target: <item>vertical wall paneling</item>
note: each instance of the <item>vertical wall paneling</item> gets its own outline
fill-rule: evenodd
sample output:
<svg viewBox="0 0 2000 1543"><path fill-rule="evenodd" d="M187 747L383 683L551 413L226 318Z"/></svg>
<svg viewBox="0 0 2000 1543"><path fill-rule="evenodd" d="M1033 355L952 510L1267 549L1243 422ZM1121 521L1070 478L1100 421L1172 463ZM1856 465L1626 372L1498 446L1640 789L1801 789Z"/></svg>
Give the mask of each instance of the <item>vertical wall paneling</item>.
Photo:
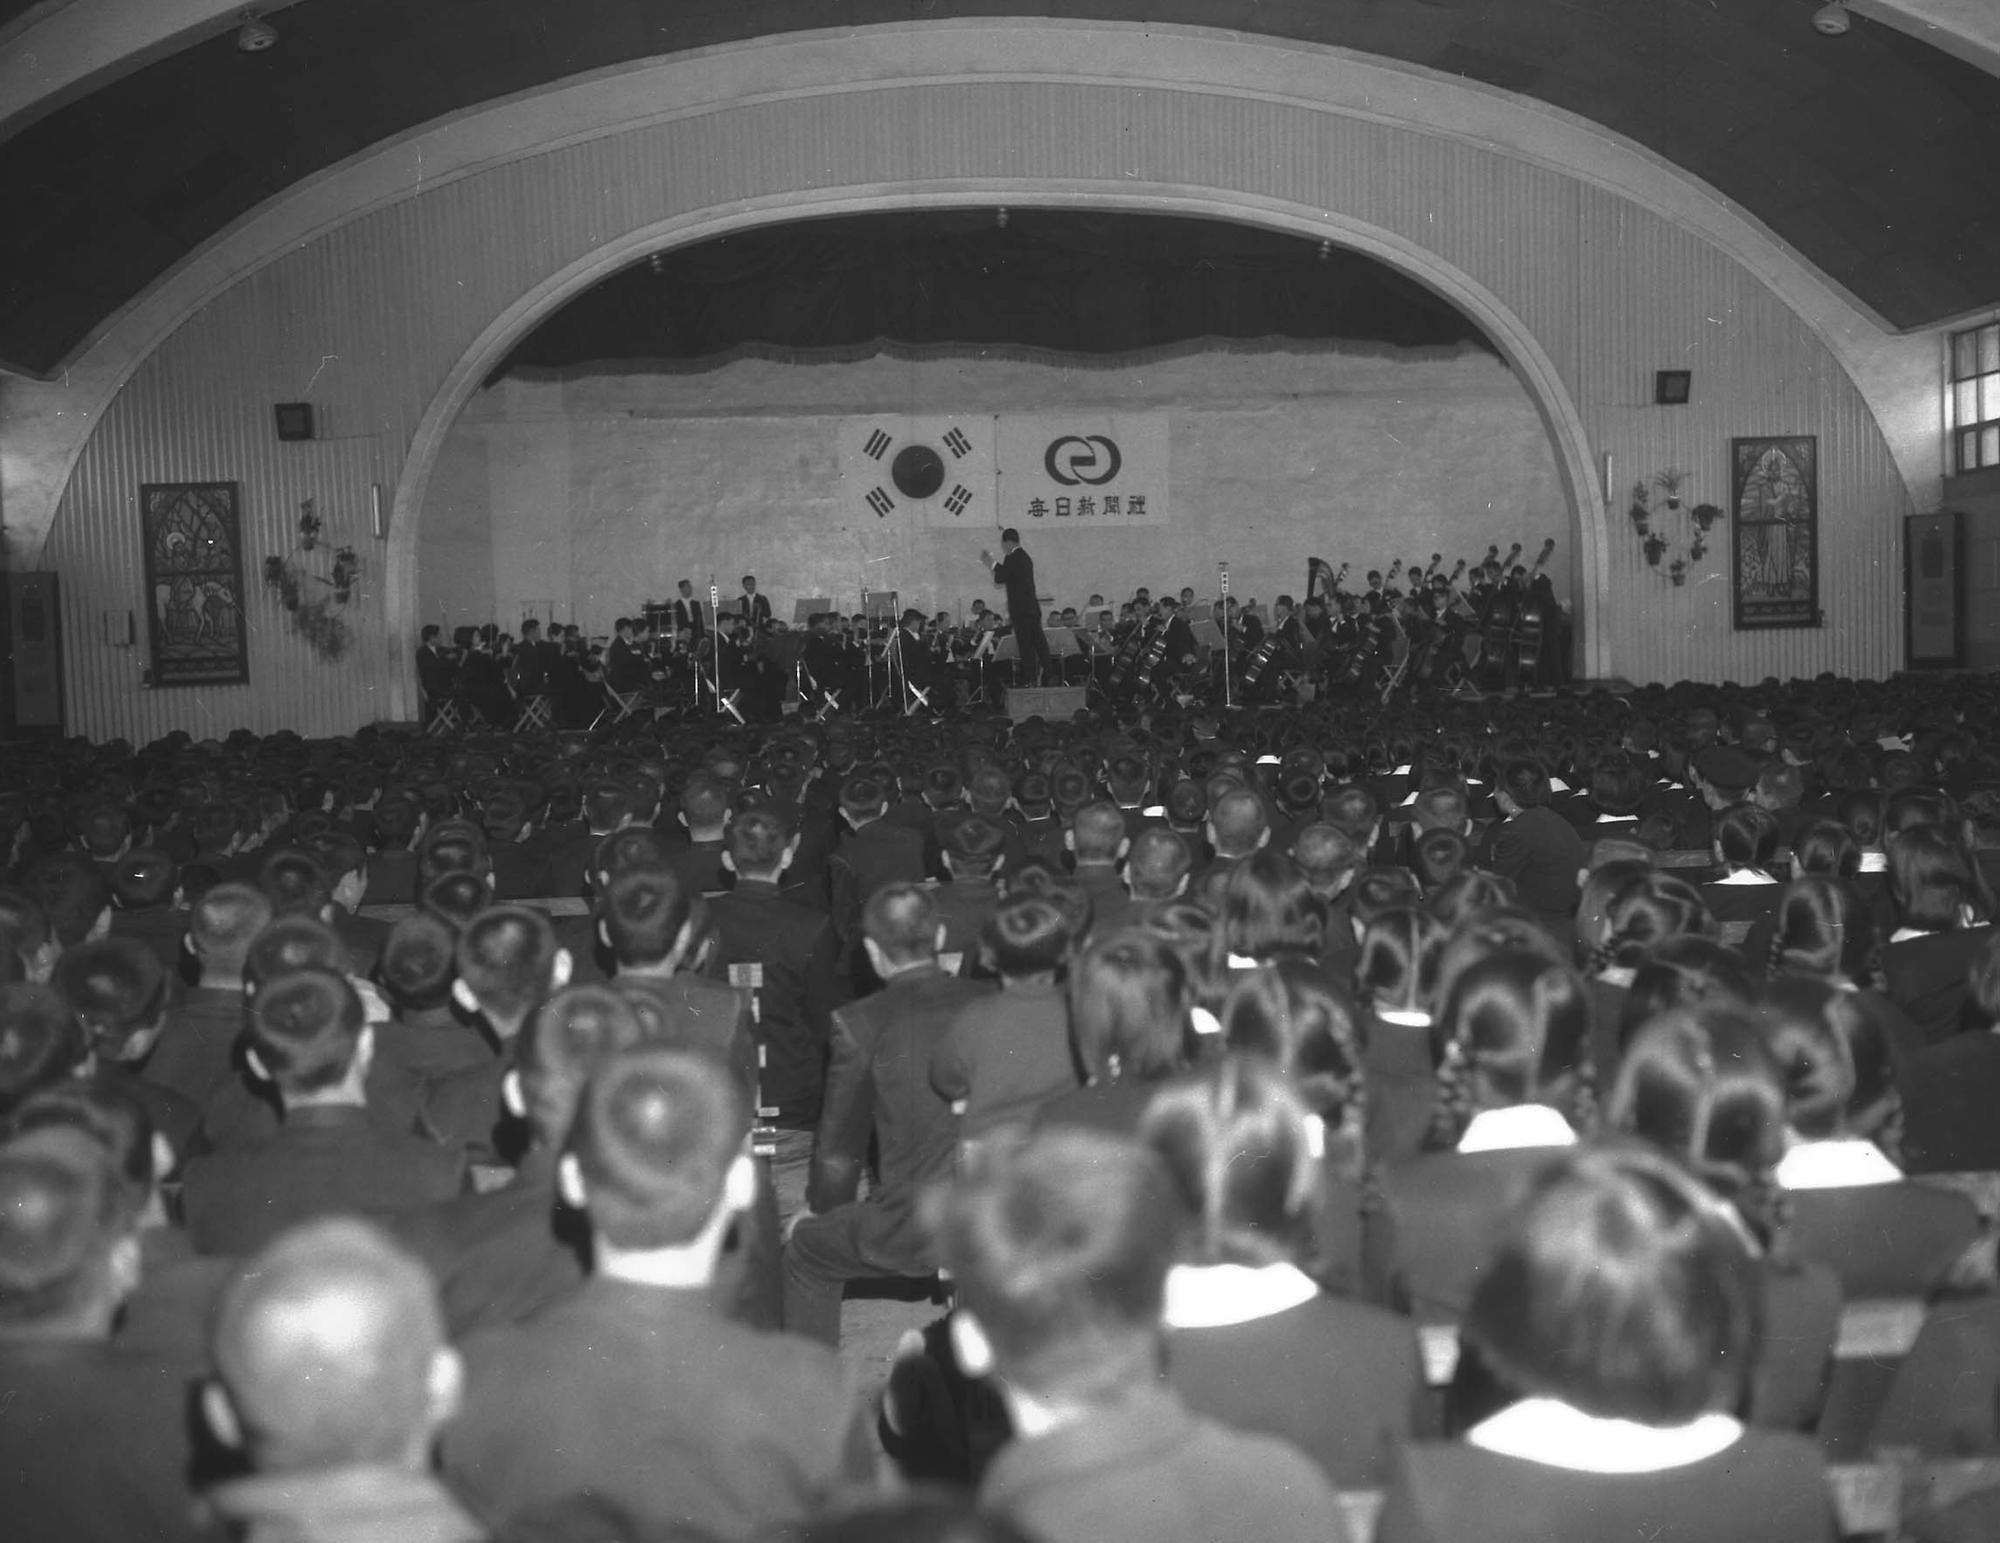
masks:
<svg viewBox="0 0 2000 1543"><path fill-rule="evenodd" d="M1726 529L1684 590L1646 566L1615 499L1608 527L1609 578L1601 597L1606 666L1642 679L1885 672L1901 660L1897 533L1908 503L1882 435L1856 390L1806 324L1733 257L1632 201L1495 149L1312 106L1196 87L986 78L778 94L612 132L467 174L333 226L223 291L147 357L99 420L69 483L41 562L63 572L71 730L146 738L172 727L343 732L384 713L408 676L416 614L386 615L377 581L391 548L412 540L421 509L393 508L390 544L366 536L367 487L399 485L419 424L484 330L558 273L584 273L609 244L695 237L733 219L947 201L1083 200L1275 222L1295 230L1364 230L1465 275L1534 336L1593 444L1614 456L1622 484L1671 464L1691 472L1690 500L1725 501L1727 439L1750 433L1816 433L1821 451L1823 630L1744 634L1728 630ZM242 483L253 673L249 687L210 692L142 690L138 650L104 648L87 618L141 604L136 495L142 481L230 479ZM290 637L256 574L265 553L287 548L299 498L317 495L334 536L355 538L365 569L351 660L325 665ZM330 439L307 447L278 445L268 409L277 400L311 400ZM1694 369L1695 402L1682 410L1650 406L1653 369Z"/></svg>

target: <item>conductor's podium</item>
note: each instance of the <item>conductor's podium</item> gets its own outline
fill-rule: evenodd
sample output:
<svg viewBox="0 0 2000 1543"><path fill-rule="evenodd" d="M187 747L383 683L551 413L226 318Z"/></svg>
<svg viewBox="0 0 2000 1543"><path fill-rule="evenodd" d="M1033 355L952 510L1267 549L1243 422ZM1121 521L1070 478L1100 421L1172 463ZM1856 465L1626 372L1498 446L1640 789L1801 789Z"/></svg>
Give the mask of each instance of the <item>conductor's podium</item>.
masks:
<svg viewBox="0 0 2000 1543"><path fill-rule="evenodd" d="M1005 692L1005 706L1010 719L1017 724L1031 717L1039 717L1047 721L1067 720L1086 707L1086 686L1080 685L1057 687L1012 687Z"/></svg>

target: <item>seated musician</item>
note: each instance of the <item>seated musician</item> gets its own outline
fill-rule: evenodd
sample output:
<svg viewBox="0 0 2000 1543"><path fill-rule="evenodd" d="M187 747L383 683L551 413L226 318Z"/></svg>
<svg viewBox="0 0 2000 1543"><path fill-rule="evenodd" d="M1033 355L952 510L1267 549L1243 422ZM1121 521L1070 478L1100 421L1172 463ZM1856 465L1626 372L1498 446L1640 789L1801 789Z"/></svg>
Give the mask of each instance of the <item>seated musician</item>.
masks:
<svg viewBox="0 0 2000 1543"><path fill-rule="evenodd" d="M441 626L428 623L421 630L417 664L426 720L453 695L457 681L458 668L446 653L442 643Z"/></svg>
<svg viewBox="0 0 2000 1543"><path fill-rule="evenodd" d="M650 667L641 650L641 631L646 625L645 621L627 617L618 617L615 623L615 636L607 651L604 670L604 682L608 688L622 696L645 689L650 681Z"/></svg>
<svg viewBox="0 0 2000 1543"><path fill-rule="evenodd" d="M1200 664L1202 656L1191 627L1178 602L1171 598L1163 598L1159 603L1160 611L1166 620L1165 643L1163 666L1171 677L1181 677Z"/></svg>
<svg viewBox="0 0 2000 1543"><path fill-rule="evenodd" d="M489 725L502 730L512 728L516 711L514 701L505 679L502 665L495 652L499 636L497 627L489 623L472 634L470 649L460 666L460 693Z"/></svg>
<svg viewBox="0 0 2000 1543"><path fill-rule="evenodd" d="M521 624L521 639L513 659L510 681L518 699L544 695L548 692L553 648L542 639L540 621L528 617Z"/></svg>

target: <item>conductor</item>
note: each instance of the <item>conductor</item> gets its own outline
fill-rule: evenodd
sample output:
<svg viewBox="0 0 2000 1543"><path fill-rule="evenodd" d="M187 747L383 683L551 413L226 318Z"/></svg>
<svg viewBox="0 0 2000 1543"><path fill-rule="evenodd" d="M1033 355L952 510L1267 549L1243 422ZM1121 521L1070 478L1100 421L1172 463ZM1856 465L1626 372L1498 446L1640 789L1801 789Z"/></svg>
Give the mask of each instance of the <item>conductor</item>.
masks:
<svg viewBox="0 0 2000 1543"><path fill-rule="evenodd" d="M1032 559L1021 546L1018 529L1006 528L1001 535L1004 556L997 564L989 551L981 551L981 561L991 566L993 583L1005 589L1009 619L1020 656L1020 681L1025 684L1040 684L1051 659L1041 620Z"/></svg>

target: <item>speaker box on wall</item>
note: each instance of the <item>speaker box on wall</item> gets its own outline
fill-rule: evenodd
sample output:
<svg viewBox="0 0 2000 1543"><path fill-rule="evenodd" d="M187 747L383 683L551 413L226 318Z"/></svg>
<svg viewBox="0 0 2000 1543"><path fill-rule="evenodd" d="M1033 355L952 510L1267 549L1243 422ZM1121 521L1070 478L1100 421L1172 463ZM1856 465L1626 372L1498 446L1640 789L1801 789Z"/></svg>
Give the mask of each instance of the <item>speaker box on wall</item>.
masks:
<svg viewBox="0 0 2000 1543"><path fill-rule="evenodd" d="M281 441L311 441L314 436L313 408L310 403L296 402L275 404L274 410L277 438Z"/></svg>
<svg viewBox="0 0 2000 1543"><path fill-rule="evenodd" d="M1655 405L1687 405L1691 396L1691 370L1664 370L1655 372Z"/></svg>

